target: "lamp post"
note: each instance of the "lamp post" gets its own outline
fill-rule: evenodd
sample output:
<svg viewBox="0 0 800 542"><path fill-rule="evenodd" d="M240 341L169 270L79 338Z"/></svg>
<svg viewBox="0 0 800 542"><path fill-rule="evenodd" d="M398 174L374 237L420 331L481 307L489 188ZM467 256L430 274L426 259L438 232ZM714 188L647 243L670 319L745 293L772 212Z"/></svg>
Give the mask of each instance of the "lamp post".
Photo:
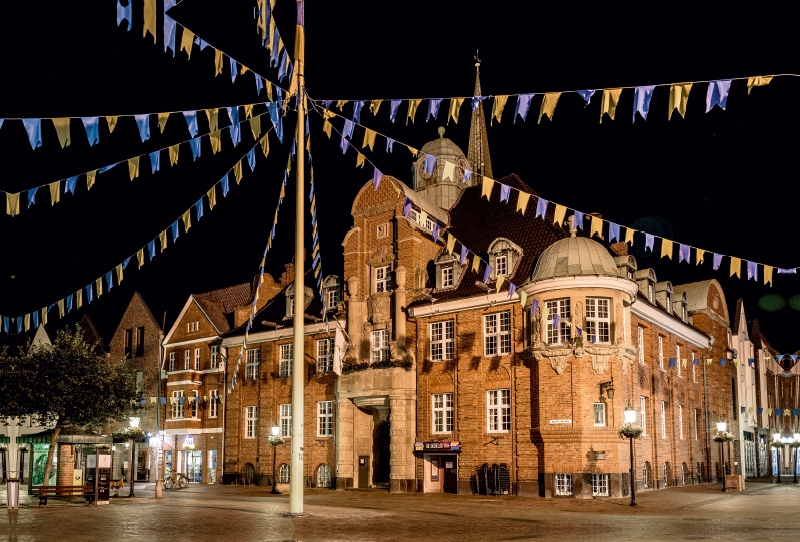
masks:
<svg viewBox="0 0 800 542"><path fill-rule="evenodd" d="M271 428L271 434L268 440L273 447L272 483L271 494L279 494L279 492L276 488L276 449L277 445L285 443L280 436L280 426L274 424Z"/></svg>
<svg viewBox="0 0 800 542"><path fill-rule="evenodd" d="M632 442L633 440L633 433L628 434L630 449L630 473L631 499L630 506L633 507L637 506L635 498L635 465L634 450ZM633 425L636 421L636 411L629 402L623 412L625 424Z"/></svg>
<svg viewBox="0 0 800 542"><path fill-rule="evenodd" d="M135 448L135 442L132 437L130 440L130 446L131 450L129 468L128 467L129 479L130 487L129 498L135 497L134 486L134 481L135 475L134 470ZM140 418L131 416L129 419L130 429L138 428L140 422Z"/></svg>
<svg viewBox="0 0 800 542"><path fill-rule="evenodd" d="M777 455L776 470L777 476L776 483L781 483L780 462L780 454L781 446L775 446ZM774 442L780 443L780 433L775 433L773 436Z"/></svg>
<svg viewBox="0 0 800 542"><path fill-rule="evenodd" d="M798 483L797 474L797 461L798 447L800 447L800 433L795 433L793 436L795 441L791 444L794 449L794 475L792 483L796 484Z"/></svg>
<svg viewBox="0 0 800 542"><path fill-rule="evenodd" d="M722 485L722 492L728 492L726 481L726 470L725 466L724 451L725 441L724 439L720 441L721 448L721 452L722 472L723 476ZM721 419L716 425L718 430L720 434L724 434L727 429L727 423Z"/></svg>

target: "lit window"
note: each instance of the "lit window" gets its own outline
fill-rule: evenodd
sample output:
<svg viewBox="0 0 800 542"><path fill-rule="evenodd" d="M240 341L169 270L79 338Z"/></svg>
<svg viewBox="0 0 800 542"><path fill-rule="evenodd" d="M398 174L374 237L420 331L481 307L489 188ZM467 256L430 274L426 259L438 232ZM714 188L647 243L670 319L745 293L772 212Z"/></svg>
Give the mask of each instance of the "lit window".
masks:
<svg viewBox="0 0 800 542"><path fill-rule="evenodd" d="M281 437L290 437L292 429L292 404L280 404L280 417Z"/></svg>
<svg viewBox="0 0 800 542"><path fill-rule="evenodd" d="M683 428L682 407L682 405L678 405L678 421L679 435L679 439L683 440L684 439Z"/></svg>
<svg viewBox="0 0 800 542"><path fill-rule="evenodd" d="M648 489L649 485L649 479L648 464L646 461L643 466L642 473L643 471L643 487Z"/></svg>
<svg viewBox="0 0 800 542"><path fill-rule="evenodd" d="M662 371L666 368L664 356L664 337L659 335L658 338L658 352L660 368Z"/></svg>
<svg viewBox="0 0 800 542"><path fill-rule="evenodd" d="M433 433L449 433L453 432L453 393L444 393L442 394L432 394L432 413Z"/></svg>
<svg viewBox="0 0 800 542"><path fill-rule="evenodd" d="M570 300L566 298L564 299L554 300L546 302L547 314L546 328L547 332L547 344L565 344L571 341L570 332L567 322L570 318ZM553 324L555 315L558 315L558 324L555 330Z"/></svg>
<svg viewBox="0 0 800 542"><path fill-rule="evenodd" d="M510 419L510 389L500 389L496 390L487 390L487 432L492 433L509 432L511 424Z"/></svg>
<svg viewBox="0 0 800 542"><path fill-rule="evenodd" d="M201 349L197 347L194 351L194 370L199 372L200 368L201 354Z"/></svg>
<svg viewBox="0 0 800 542"><path fill-rule="evenodd" d="M647 434L647 426L646 422L647 416L646 402L646 397L640 395L640 423L643 434Z"/></svg>
<svg viewBox="0 0 800 542"><path fill-rule="evenodd" d="M510 315L510 311L498 312L500 313L489 314L484 316L484 356L491 356L507 354L511 353L511 337L510 332L511 326Z"/></svg>
<svg viewBox="0 0 800 542"><path fill-rule="evenodd" d="M695 408L694 407L693 426L693 436L695 441L699 440L698 439L698 427L699 413L699 409Z"/></svg>
<svg viewBox="0 0 800 542"><path fill-rule="evenodd" d="M183 402L184 398L184 390L178 390L172 392L171 417L178 419L183 418L184 414L184 406Z"/></svg>
<svg viewBox="0 0 800 542"><path fill-rule="evenodd" d="M187 349L184 354L184 367L185 371L190 369L191 357L191 351Z"/></svg>
<svg viewBox="0 0 800 542"><path fill-rule="evenodd" d="M638 357L639 363L645 363L644 338L644 329L641 327L637 327L638 349Z"/></svg>
<svg viewBox="0 0 800 542"><path fill-rule="evenodd" d="M661 438L667 438L666 427L666 404L663 400L660 403L661 411L660 409L661 423Z"/></svg>
<svg viewBox="0 0 800 542"><path fill-rule="evenodd" d="M290 317L294 316L294 296L292 293L291 295L287 295L287 316Z"/></svg>
<svg viewBox="0 0 800 542"><path fill-rule="evenodd" d="M383 266L375 268L375 292L386 292L390 291L391 287L390 280L390 266Z"/></svg>
<svg viewBox="0 0 800 542"><path fill-rule="evenodd" d="M280 345L279 372L279 377L288 377L292 375L293 363L293 344L288 344Z"/></svg>
<svg viewBox="0 0 800 542"><path fill-rule="evenodd" d="M556 473L556 487L555 494L558 496L569 496L573 495L572 474L564 473Z"/></svg>
<svg viewBox="0 0 800 542"><path fill-rule="evenodd" d="M218 345L213 345L210 347L211 357L211 369L216 369L218 366L218 349L219 349Z"/></svg>
<svg viewBox="0 0 800 542"><path fill-rule="evenodd" d="M595 474L597 473L591 475L592 491L592 496L609 496L610 492L609 490L610 486L610 474Z"/></svg>
<svg viewBox="0 0 800 542"><path fill-rule="evenodd" d="M286 484L290 483L290 466L284 463L280 465L278 477L278 483Z"/></svg>
<svg viewBox="0 0 800 542"><path fill-rule="evenodd" d="M499 255L495 257L495 272L496 276L508 276L508 259L506 255Z"/></svg>
<svg viewBox="0 0 800 542"><path fill-rule="evenodd" d="M388 361L390 358L389 335L388 329L373 331L370 336L370 357L371 363Z"/></svg>
<svg viewBox="0 0 800 542"><path fill-rule="evenodd" d="M259 349L248 349L246 352L245 380L257 380L259 375L260 353Z"/></svg>
<svg viewBox="0 0 800 542"><path fill-rule="evenodd" d="M593 414L594 426L606 426L606 407L605 403L599 402L593 404Z"/></svg>
<svg viewBox="0 0 800 542"><path fill-rule="evenodd" d="M333 401L322 401L317 403L317 437L329 437L333 436Z"/></svg>
<svg viewBox="0 0 800 542"><path fill-rule="evenodd" d="M332 481L333 479L331 470L329 466L325 464L321 464L317 469L317 473L316 488L332 488Z"/></svg>
<svg viewBox="0 0 800 542"><path fill-rule="evenodd" d="M215 389L209 391L210 395L209 416L211 418L218 418L219 394L219 390Z"/></svg>
<svg viewBox="0 0 800 542"><path fill-rule="evenodd" d="M326 338L317 341L317 373L325 373L333 370L333 340Z"/></svg>
<svg viewBox="0 0 800 542"><path fill-rule="evenodd" d="M587 338L590 343L610 343L610 321L609 300L601 298L586 298L586 328Z"/></svg>
<svg viewBox="0 0 800 542"><path fill-rule="evenodd" d="M441 322L437 322L430 324L431 344L431 360L435 361L444 360L449 360L453 359L454 353L454 319Z"/></svg>
<svg viewBox="0 0 800 542"><path fill-rule="evenodd" d="M441 268L441 288L453 287L453 266L446 266Z"/></svg>
<svg viewBox="0 0 800 542"><path fill-rule="evenodd" d="M175 371L175 367L176 357L174 350L173 352L170 352L169 359L169 366L168 371L170 372Z"/></svg>
<svg viewBox="0 0 800 542"><path fill-rule="evenodd" d="M258 411L258 406L246 406L246 413L245 438L257 438Z"/></svg>
<svg viewBox="0 0 800 542"><path fill-rule="evenodd" d="M339 301L338 288L328 288L326 291L326 310L332 310L336 309Z"/></svg>

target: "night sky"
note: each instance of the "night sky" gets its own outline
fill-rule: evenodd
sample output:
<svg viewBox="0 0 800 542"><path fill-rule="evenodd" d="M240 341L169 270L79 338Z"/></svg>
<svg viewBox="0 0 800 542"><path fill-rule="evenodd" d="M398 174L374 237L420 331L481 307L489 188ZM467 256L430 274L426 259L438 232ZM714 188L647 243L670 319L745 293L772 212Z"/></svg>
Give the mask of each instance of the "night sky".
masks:
<svg viewBox="0 0 800 542"><path fill-rule="evenodd" d="M480 49L482 94L493 95L655 84L799 72L793 17L776 9L761 12L726 6L724 12L661 4L625 11L621 5L568 3L554 8L539 3L354 2L306 2L306 84L313 99L441 98L472 95L475 73L473 54ZM501 123L488 128L494 177L516 173L544 198L708 250L782 267L800 266L795 249L800 228L796 217L796 128L800 122L800 79L783 76L747 95L746 82L734 80L725 110L705 112L706 83L694 84L686 117L667 120L668 87L656 87L648 120L631 123L633 90L623 90L615 120L599 124L600 92L587 108L577 94L562 94L553 120L536 125L539 97L533 100L527 122L511 123L516 98L510 98ZM12 3L1 6L3 64L1 118L103 116L213 108L263 101L249 72L231 83L227 61L222 75L214 77L213 50L165 53L158 14L159 44L142 37L142 1L133 0L133 28L117 27L115 1ZM142 175L131 183L125 163L101 176L88 194L83 175L75 192L51 208L47 191L40 188L35 205L14 218L0 214L0 314L18 316L59 300L104 274L158 235L206 192L254 144L248 129L235 150L223 134L223 152L213 156L207 139L197 163L183 144L179 164L171 169L163 152L161 171L151 176L147 159L142 159ZM271 154L251 173L209 212L163 253L137 271L134 257L123 282L86 309L107 339L134 291L141 291L160 322L165 311L169 326L189 295L251 279L256 273L271 225L296 118L291 112L283 122L287 136L282 147L271 134ZM101 120L100 143L90 148L79 120L72 122L72 145L61 150L51 122L43 121L43 147L32 151L20 121L8 119L0 130L0 188L16 193L189 139L184 119L173 114L162 135L153 121L150 140L142 144L133 118L122 119L112 135ZM795 352L800 313L800 277L775 274L775 287L728 277L727 258L719 271L711 271L710 255L700 268L636 254L640 268L655 267L659 278L677 284L715 278L722 283L731 313L742 296L748 320L757 318L768 340L781 352ZM349 213L354 195L372 176L372 167L355 170L355 152L342 156L336 135L330 142L313 115L311 131L324 274L342 273L341 241L351 224ZM170 14L205 40L274 82L278 77L256 32L252 0L183 0ZM382 104L377 119L364 107L362 123L420 149L446 120L446 101L437 122L424 123L428 102L423 100L414 125L405 126L406 105L401 105L395 125L389 121L389 103ZM267 269L277 277L293 253L293 182L289 184ZM368 156L381 170L411 184L411 154L398 144L389 156L382 137ZM274 15L288 49L293 52L295 2L278 0ZM469 105L464 103L459 124L446 126L446 135L467 152ZM363 133L357 127L354 139L359 147ZM73 311L68 322L84 313Z"/></svg>

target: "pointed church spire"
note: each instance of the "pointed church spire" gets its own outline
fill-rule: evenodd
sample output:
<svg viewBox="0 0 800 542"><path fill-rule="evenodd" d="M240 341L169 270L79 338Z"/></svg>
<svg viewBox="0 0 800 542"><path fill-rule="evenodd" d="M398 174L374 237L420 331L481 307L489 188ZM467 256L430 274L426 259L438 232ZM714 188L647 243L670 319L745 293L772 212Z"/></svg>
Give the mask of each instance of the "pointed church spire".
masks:
<svg viewBox="0 0 800 542"><path fill-rule="evenodd" d="M485 118L483 107L483 101L479 101L477 107L472 112L467 158L476 174L493 178L488 142ZM476 55L474 56L476 69L476 78L474 96L481 96L480 75L479 70L481 61L476 50ZM479 177L473 176L474 181L479 183Z"/></svg>

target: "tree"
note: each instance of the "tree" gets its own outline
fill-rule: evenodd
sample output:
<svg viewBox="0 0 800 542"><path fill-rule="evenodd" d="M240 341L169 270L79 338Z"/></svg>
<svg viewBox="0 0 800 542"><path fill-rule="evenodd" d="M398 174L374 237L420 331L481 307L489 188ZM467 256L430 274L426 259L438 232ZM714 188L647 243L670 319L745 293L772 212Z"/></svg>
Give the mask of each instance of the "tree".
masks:
<svg viewBox="0 0 800 542"><path fill-rule="evenodd" d="M128 414L137 395L134 369L126 358L115 362L110 361L91 343L87 343L80 328L76 326L74 330L68 329L59 331L52 345L38 344L28 345L15 360L3 364L7 370L12 367L17 390L5 389L14 398L7 403L14 408L0 406L0 414L11 415L29 415L44 425L55 424L45 465L44 480L49 479L54 451L63 426L95 427L110 419L119 420Z"/></svg>

